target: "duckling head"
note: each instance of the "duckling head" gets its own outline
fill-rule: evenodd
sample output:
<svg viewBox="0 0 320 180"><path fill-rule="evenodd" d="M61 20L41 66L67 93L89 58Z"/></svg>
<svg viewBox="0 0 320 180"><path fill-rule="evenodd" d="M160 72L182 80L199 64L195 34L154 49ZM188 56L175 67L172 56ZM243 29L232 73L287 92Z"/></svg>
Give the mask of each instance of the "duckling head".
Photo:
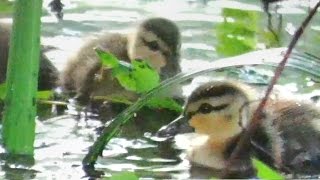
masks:
<svg viewBox="0 0 320 180"><path fill-rule="evenodd" d="M199 87L192 93L188 99L187 103L185 107L185 115L189 120L189 124L194 128L196 133L203 134L220 139L226 139L232 137L241 133L243 127L247 124L250 110L248 104L250 99L246 92L244 88L235 83L225 81L223 82L217 81L213 82L210 82Z"/></svg>
<svg viewBox="0 0 320 180"><path fill-rule="evenodd" d="M179 64L181 42L180 41L180 33L178 28L175 23L167 19L163 18L151 18L142 22L135 32L128 37L128 55L131 60L138 59L143 59L149 62L150 65L160 73L162 80L173 76L181 71Z"/></svg>

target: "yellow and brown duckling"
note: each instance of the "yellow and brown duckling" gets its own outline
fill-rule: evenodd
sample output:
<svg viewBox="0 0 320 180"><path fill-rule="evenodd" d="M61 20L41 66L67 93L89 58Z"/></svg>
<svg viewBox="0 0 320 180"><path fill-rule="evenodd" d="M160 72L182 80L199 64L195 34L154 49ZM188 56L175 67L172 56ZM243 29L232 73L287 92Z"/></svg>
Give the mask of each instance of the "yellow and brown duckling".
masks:
<svg viewBox="0 0 320 180"><path fill-rule="evenodd" d="M189 121L189 125L194 128L195 133L200 135L191 141L193 141L187 152L187 157L191 163L202 166L220 170L225 168L228 160L240 137L243 131L243 126L247 124L250 117L247 116L250 111L249 106L247 106L248 102L253 100L254 97L250 97L246 92L253 90L245 86L239 86L232 82L220 82L218 81L205 84L195 89L188 99L185 108L185 115ZM233 165L231 171L246 174L250 176L254 173L250 161L250 155L248 151L246 154L242 154L238 163Z"/></svg>
<svg viewBox="0 0 320 180"><path fill-rule="evenodd" d="M101 74L102 65L93 48L99 48L113 54L119 59L129 62L135 59L144 59L154 68L160 73L162 80L171 77L180 72L179 60L180 52L180 33L178 28L173 21L163 18L151 18L142 22L137 28L135 32L128 34L105 34L98 37L85 44L73 58L71 58L63 72L61 78L61 84L65 92L75 93L77 99L81 103L86 104L89 100L91 96L100 96L109 95L116 91L123 91L123 90L116 81L112 78L108 69L103 69L102 78L96 78L97 74ZM135 96L127 93L128 98L135 98ZM126 92L121 95L125 96Z"/></svg>
<svg viewBox="0 0 320 180"><path fill-rule="evenodd" d="M44 54L44 50L42 48L40 55L40 66L38 84L38 89L41 90L48 90L52 89L56 87L56 83L58 79L58 72L56 68ZM7 64L8 63L9 47L10 39L11 25L2 23L0 23L0 84L5 82L6 78Z"/></svg>
<svg viewBox="0 0 320 180"><path fill-rule="evenodd" d="M256 96L252 94L252 90L243 84L225 81L210 82L199 87L192 93L187 102L185 109L185 114L189 120L189 124L193 127L196 133L204 137L193 145L188 151L188 159L193 163L215 169L225 169L227 161L237 142L241 134L248 124L251 118L253 112L257 106ZM264 115L260 127L251 138L252 142L268 152L271 159L261 159L267 162L271 162L276 164L276 166L285 167L293 174L310 175L320 174L320 112L314 105L290 100L270 100L265 108ZM241 170L250 169L250 150L240 155L239 159L244 161L238 166L231 166ZM259 156L260 152L256 152L258 157L268 157L264 155Z"/></svg>

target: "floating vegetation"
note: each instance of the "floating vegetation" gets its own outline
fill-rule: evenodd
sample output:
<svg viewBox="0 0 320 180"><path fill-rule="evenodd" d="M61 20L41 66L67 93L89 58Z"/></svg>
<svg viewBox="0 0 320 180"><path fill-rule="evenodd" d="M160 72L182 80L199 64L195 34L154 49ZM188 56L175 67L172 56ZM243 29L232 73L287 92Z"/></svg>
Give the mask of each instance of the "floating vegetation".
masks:
<svg viewBox="0 0 320 180"><path fill-rule="evenodd" d="M224 19L223 23L218 24L215 31L217 37L218 43L216 47L218 53L224 56L232 56L242 54L256 49L257 41L258 23L259 17L259 13L256 11L247 11L239 9L223 8L222 15Z"/></svg>
<svg viewBox="0 0 320 180"><path fill-rule="evenodd" d="M142 60L135 60L130 63L118 60L115 56L110 53L102 51L103 50L96 49L96 51L101 60L103 66L109 68L113 77L117 79L121 86L130 91L132 91L141 95L151 90L156 87L160 84L160 77L157 71L149 65L146 61ZM152 108L165 108L179 112L182 112L182 106L180 105L174 100L168 97L154 97L145 105ZM112 102L122 102L126 104L133 104L129 100L119 96L109 96L105 98ZM100 97L102 99L104 98Z"/></svg>

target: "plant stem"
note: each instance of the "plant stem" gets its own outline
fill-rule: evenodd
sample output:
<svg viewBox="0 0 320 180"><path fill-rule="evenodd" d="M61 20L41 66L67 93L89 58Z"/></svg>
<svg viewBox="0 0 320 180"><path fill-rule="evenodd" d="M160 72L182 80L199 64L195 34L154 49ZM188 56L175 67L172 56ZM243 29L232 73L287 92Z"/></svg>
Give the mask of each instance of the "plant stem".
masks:
<svg viewBox="0 0 320 180"><path fill-rule="evenodd" d="M5 101L5 109L3 121L3 137L5 147L8 153L13 154L33 155L34 151L33 145L35 136L36 97L38 74L39 65L40 31L40 20L42 9L42 0L16 0L14 6L13 30L11 34L10 48L7 75L7 93Z"/></svg>

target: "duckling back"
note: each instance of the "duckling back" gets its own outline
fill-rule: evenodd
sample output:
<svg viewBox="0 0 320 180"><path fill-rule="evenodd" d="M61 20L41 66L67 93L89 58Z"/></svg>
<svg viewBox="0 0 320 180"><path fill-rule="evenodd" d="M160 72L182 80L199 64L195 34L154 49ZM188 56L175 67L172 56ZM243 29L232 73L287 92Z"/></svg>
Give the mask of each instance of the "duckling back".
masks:
<svg viewBox="0 0 320 180"><path fill-rule="evenodd" d="M265 132L267 138L263 146L271 152L275 160L276 165L284 166L295 174L300 174L309 175L320 174L320 112L314 105L306 103L293 101L280 101L270 102L266 108L266 119L263 120L261 126L262 126L261 130ZM257 142L262 142L260 139L253 136L253 140Z"/></svg>
<svg viewBox="0 0 320 180"><path fill-rule="evenodd" d="M103 50L111 53L119 59L129 62L130 61L127 52L127 39L125 35L119 34L106 34L102 36L92 39L79 49L79 51L68 61L66 66L61 75L60 80L60 84L66 92L71 93L75 93L82 96L89 96L90 92L91 92L94 85L96 73L100 70L102 65L94 50L95 48L99 48ZM111 81L109 83L116 83ZM108 85L112 87L112 84ZM114 86L117 87L117 85Z"/></svg>

